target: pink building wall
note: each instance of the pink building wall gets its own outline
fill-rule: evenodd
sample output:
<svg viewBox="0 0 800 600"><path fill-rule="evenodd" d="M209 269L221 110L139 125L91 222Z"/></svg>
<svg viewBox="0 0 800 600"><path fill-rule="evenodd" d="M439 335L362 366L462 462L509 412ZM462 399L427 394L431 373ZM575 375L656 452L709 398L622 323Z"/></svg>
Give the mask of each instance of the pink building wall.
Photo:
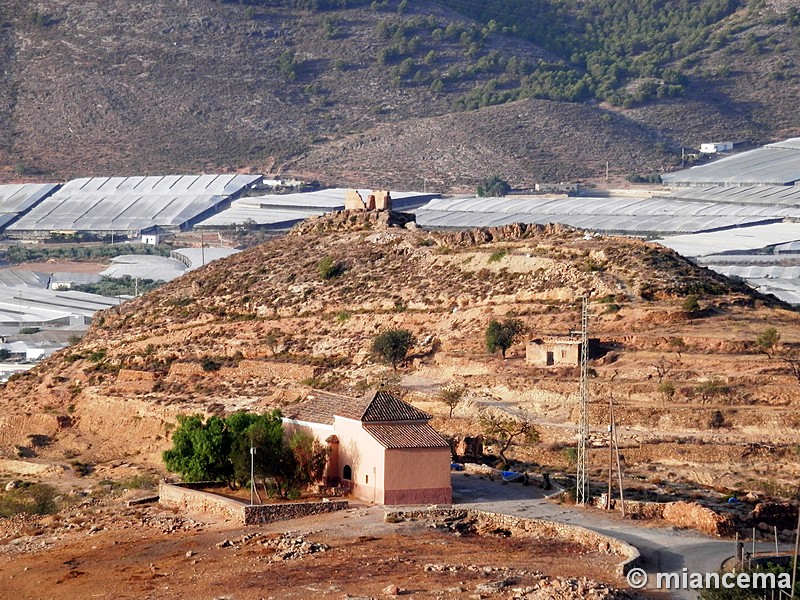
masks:
<svg viewBox="0 0 800 600"><path fill-rule="evenodd" d="M451 457L449 448L428 448L386 449L365 429L361 421L336 416L333 426L301 422L284 422L287 430L303 429L314 435L322 442L331 435L336 435L338 439L337 476L343 480L345 467L350 466L352 475L349 484L353 497L380 505L452 503L452 491L450 479L450 467Z"/></svg>

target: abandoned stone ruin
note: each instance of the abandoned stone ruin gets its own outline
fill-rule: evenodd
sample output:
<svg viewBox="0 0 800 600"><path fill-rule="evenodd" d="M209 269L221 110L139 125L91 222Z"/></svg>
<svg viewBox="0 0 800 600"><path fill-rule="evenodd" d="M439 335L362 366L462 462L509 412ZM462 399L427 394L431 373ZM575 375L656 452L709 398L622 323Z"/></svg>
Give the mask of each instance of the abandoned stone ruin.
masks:
<svg viewBox="0 0 800 600"><path fill-rule="evenodd" d="M373 191L368 197L366 203L360 193L356 190L348 190L345 195L345 210L352 210L363 211L365 210L392 211L392 200L389 191L383 190Z"/></svg>
<svg viewBox="0 0 800 600"><path fill-rule="evenodd" d="M542 338L529 340L526 346L526 363L543 367L556 366L579 367L583 343L579 337L571 336L549 336ZM589 359L594 359L604 355L598 338L589 338Z"/></svg>

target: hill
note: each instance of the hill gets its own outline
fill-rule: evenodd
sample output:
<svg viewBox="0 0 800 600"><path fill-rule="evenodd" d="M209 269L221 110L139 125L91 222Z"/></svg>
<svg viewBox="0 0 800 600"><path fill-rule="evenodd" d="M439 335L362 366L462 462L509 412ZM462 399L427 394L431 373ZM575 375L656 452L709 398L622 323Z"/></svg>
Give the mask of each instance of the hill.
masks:
<svg viewBox="0 0 800 600"><path fill-rule="evenodd" d="M383 381L437 415L437 426L452 434L476 433L478 412L487 408L536 415L544 443L529 451L528 458L547 465L564 465L563 447L573 443L569 424L576 419L577 370L525 364L523 342L513 347L506 361L485 352L483 335L490 319L518 318L526 325L529 337L565 333L579 326L578 297L592 296L591 333L601 338L608 354L593 363L593 426L604 428L609 394L616 398L630 473L669 470L672 459L692 462L676 480L759 487L760 469L781 455L782 467L771 476L776 489L789 489L799 466L793 449L800 439L800 414L795 401L797 385L789 364L761 353L754 342L767 323L778 329L785 348L800 343L799 315L661 247L636 240L588 236L559 226L516 226L446 235L383 227L369 214L338 213L305 223L292 234L214 263L99 316L86 338L9 383L1 399L0 446L7 455L34 456L57 461L76 456L92 464L122 459L158 466L177 413L217 412L291 405L313 387L358 393ZM418 341L409 364L396 373L369 356L373 337L390 326L410 329ZM451 420L435 396L440 387L453 381L467 386L468 399ZM322 278L318 263L329 256L339 275ZM682 304L691 294L698 297L701 309L688 314ZM744 450L760 443L772 449L762 456Z"/></svg>
<svg viewBox="0 0 800 600"><path fill-rule="evenodd" d="M607 160L615 181L632 172L646 174L676 165L681 149L712 139L766 141L799 132L794 100L798 94L798 15L787 3L722 0L651 2L551 2L349 1L343 9L338 2L256 1L241 3L200 0L193 3L49 0L35 4L12 0L0 6L0 68L6 74L0 82L0 179L235 170L293 173L331 183L417 188L423 178L435 189L468 189L487 175L500 174L517 186L566 179L592 180L604 176Z"/></svg>

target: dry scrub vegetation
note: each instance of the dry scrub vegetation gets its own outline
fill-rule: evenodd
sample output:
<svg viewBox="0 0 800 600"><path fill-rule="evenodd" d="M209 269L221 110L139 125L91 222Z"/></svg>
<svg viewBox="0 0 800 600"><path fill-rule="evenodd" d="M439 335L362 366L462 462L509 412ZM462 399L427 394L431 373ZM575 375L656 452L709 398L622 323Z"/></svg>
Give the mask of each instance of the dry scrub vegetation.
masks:
<svg viewBox="0 0 800 600"><path fill-rule="evenodd" d="M781 332L780 347L790 349L800 342L800 322L795 312L661 248L638 240L592 236L560 226L514 226L447 234L380 227L374 219L340 213L304 223L290 235L209 265L146 295L100 315L87 337L6 386L0 441L7 455L24 452L43 457L82 456L87 463L139 454L138 461L155 463L167 445L176 413L200 410L216 414L240 408L260 410L297 401L311 386L356 393L384 381L437 415L436 425L448 434L478 433L478 413L488 406L514 415L522 411L535 416L543 443L515 450L517 458L566 469L576 415L577 370L525 364L523 342L511 347L506 361L485 351L483 336L490 319L516 318L525 324L528 337L566 333L579 326L579 297L592 297L591 334L600 338L607 353L592 363L593 425L602 431L607 421L607 400L613 393L630 473L640 467L643 480L685 481L791 493L797 471L800 414L796 402L798 384L790 365L776 356L769 358L755 342L767 323ZM369 350L376 335L389 328L408 329L418 342L397 374L374 360ZM463 385L466 394L453 413L437 397L442 386ZM337 268L334 276L322 277L319 263L327 257ZM33 448L28 437L31 433L46 436L49 444ZM686 312L695 299L700 308Z"/></svg>
<svg viewBox="0 0 800 600"><path fill-rule="evenodd" d="M364 1L339 10L307 11L285 1L259 6L201 0L192 3L52 0L7 0L0 5L0 87L0 180L250 169L260 172L289 171L329 183L417 188L426 177L429 189L471 188L488 175L499 174L516 186L527 187L538 181L589 180L603 177L607 160L616 182L632 172L644 176L678 165L681 147L694 147L710 139L765 141L797 132L797 28L783 6L771 5L752 11L744 6L714 25L708 43L682 40L696 46L688 56L652 68L678 74L685 96L650 98L632 109L591 100L571 103L544 99L524 99L494 107L519 84L521 75L545 61L556 71L540 78L537 88L558 82L558 56L497 26L473 22L438 2L415 2L400 12L398 2L386 2L381 10L371 10ZM623 78L612 86L621 94L658 86L659 75L638 77L626 89ZM484 108L463 111L465 99Z"/></svg>

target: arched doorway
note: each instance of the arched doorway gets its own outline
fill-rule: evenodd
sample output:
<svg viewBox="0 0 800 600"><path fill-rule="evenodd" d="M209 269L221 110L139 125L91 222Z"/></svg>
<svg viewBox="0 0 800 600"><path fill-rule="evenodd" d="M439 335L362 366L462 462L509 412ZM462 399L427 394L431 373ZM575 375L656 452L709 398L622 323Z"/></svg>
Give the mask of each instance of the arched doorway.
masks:
<svg viewBox="0 0 800 600"><path fill-rule="evenodd" d="M350 465L345 465L343 468L343 479L346 480L352 480L352 469Z"/></svg>

